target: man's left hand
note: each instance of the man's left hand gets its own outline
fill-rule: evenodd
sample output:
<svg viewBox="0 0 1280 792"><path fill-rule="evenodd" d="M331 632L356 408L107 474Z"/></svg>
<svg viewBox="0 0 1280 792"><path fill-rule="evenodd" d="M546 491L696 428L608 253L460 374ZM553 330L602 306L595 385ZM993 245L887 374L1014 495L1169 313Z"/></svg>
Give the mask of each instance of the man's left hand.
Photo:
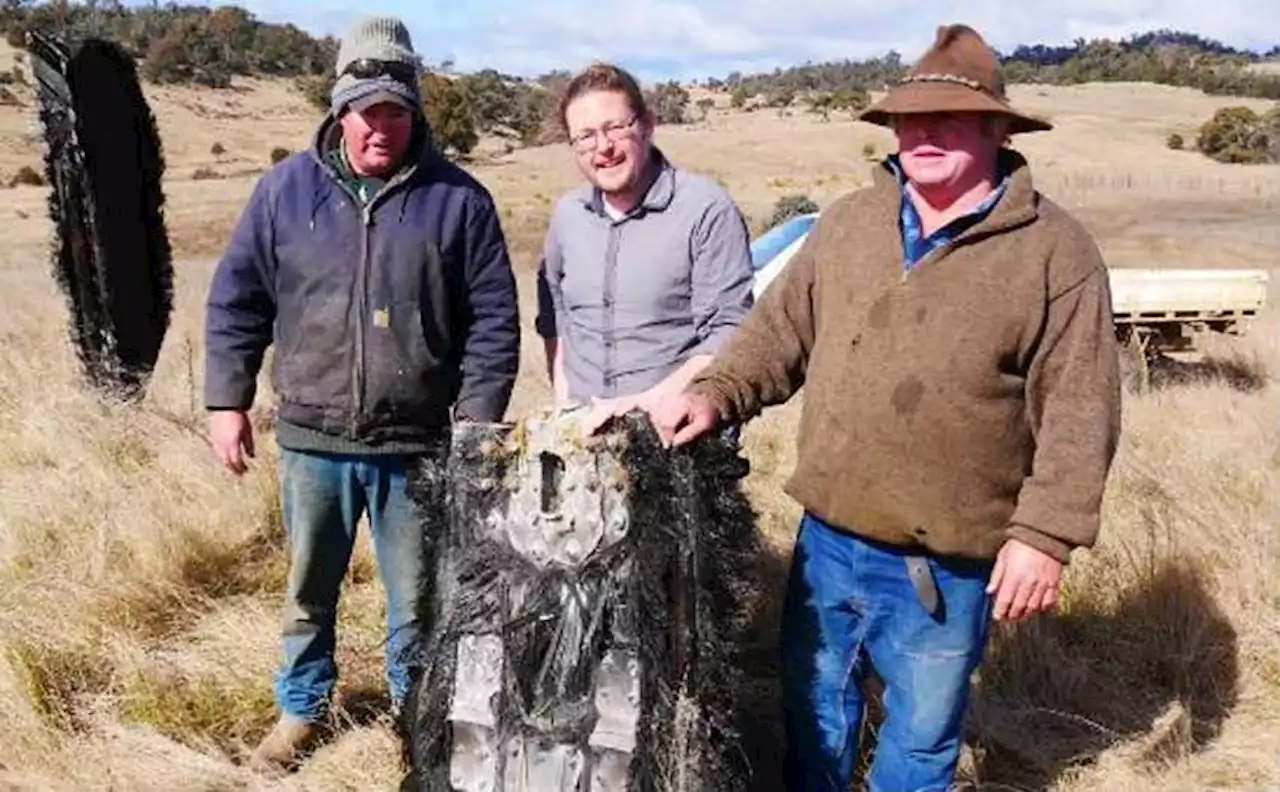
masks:
<svg viewBox="0 0 1280 792"><path fill-rule="evenodd" d="M1057 609L1062 568L1062 563L1055 558L1021 541L1009 539L1000 550L987 589L987 594L995 594L993 617L999 621L1005 620L1018 621L1032 616L1039 612L1049 612Z"/></svg>

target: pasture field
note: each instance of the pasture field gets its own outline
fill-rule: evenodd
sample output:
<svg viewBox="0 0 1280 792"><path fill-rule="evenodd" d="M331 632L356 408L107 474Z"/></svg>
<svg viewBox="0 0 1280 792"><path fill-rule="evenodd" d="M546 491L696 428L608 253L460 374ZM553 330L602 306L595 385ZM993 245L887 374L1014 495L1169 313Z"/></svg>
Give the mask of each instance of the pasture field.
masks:
<svg viewBox="0 0 1280 792"><path fill-rule="evenodd" d="M256 777L237 763L274 719L269 680L279 652L278 606L285 570L267 384L256 412L258 456L242 481L221 473L201 435L202 305L215 260L272 149L307 146L318 115L287 84L253 79L222 92L147 87L168 156L167 217L178 259L175 315L148 401L136 410L103 405L78 387L63 302L50 275L45 187L0 189L6 243L0 247L0 728L0 790L394 789L402 771L381 685L381 597L374 558L362 533L344 591L339 624L340 729L298 774L278 782ZM1257 387L1240 391L1213 380L1125 396L1124 436L1108 491L1101 542L1069 566L1061 615L1029 624L999 626L978 683L962 777L966 788L989 790L1255 790L1280 788L1280 496L1280 401L1271 375L1280 371L1280 319L1272 310L1243 339L1213 339L1211 354L1252 372ZM1012 86L1013 101L1053 118L1059 128L1014 143L1030 158L1040 189L1078 213L1096 235L1111 266L1276 268L1280 261L1280 166L1226 166L1164 145L1172 131L1189 140L1219 105L1266 104L1152 85L1109 84L1068 87ZM724 96L706 121L658 130L658 143L676 162L715 176L730 190L758 230L779 197L805 193L821 205L867 182L870 160L893 149L888 132L844 117L731 111ZM768 546L756 646L751 654L758 729L750 741L766 789L775 789L778 745L773 676L776 608L799 507L779 491L793 464L798 401L766 412L746 430L750 490ZM533 275L547 215L557 195L577 182L565 147L510 151L490 140L468 167L495 193L510 241L522 291L524 352L512 418L542 407L549 395L533 318ZM17 90L20 105L0 106L0 176L5 184L24 165L40 169L40 143L29 93ZM15 56L0 48L0 69Z"/></svg>

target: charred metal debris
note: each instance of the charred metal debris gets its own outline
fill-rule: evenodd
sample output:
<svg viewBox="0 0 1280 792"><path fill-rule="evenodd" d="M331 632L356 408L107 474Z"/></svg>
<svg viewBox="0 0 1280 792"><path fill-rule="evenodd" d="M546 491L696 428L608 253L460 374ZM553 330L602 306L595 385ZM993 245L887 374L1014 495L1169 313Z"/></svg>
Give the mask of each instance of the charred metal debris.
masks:
<svg viewBox="0 0 1280 792"><path fill-rule="evenodd" d="M744 688L738 655L748 623L757 548L753 512L739 484L746 466L731 440L714 436L677 450L664 449L646 418L633 414L618 420L606 434L584 444L564 416L515 426L457 426L447 458L425 459L412 478L410 492L431 517L424 529L437 572L422 596L425 643L417 653L419 672L401 720L408 738L411 770L401 789L429 792L722 792L746 790L751 768L742 748L739 697Z"/></svg>
<svg viewBox="0 0 1280 792"><path fill-rule="evenodd" d="M26 37L37 88L40 124L45 144L44 171L51 191L47 208L55 230L53 276L68 302L70 336L88 382L103 394L131 401L140 398L157 361L172 311L172 254L163 216L163 155L156 122L142 92L133 59L117 43L93 38L72 44L32 30Z"/></svg>

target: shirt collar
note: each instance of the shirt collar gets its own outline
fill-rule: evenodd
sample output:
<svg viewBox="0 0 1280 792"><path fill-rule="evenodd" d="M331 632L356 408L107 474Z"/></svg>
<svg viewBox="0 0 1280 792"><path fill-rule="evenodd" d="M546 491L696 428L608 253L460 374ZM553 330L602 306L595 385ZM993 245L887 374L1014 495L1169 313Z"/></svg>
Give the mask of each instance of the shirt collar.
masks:
<svg viewBox="0 0 1280 792"><path fill-rule="evenodd" d="M639 203L627 214L629 216L641 210L648 211L664 211L674 199L675 185L675 168L657 146L652 145L647 170L650 183ZM585 197L584 204L595 213L605 217L603 192L594 186Z"/></svg>
<svg viewBox="0 0 1280 792"><path fill-rule="evenodd" d="M984 215L990 211L1005 193L1012 178L1012 174L1005 166L1002 158L999 174L1000 181L979 205L964 216L979 216ZM887 164L898 183L903 203L903 211L915 211L907 193L907 178L901 166L898 154L891 154L886 159Z"/></svg>

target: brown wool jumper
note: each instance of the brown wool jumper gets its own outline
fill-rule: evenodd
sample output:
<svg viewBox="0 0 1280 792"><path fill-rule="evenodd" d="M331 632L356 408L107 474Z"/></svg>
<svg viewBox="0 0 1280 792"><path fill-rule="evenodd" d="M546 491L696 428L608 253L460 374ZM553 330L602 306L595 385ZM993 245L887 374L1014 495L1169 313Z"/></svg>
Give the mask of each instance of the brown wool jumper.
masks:
<svg viewBox="0 0 1280 792"><path fill-rule="evenodd" d="M842 197L825 210L800 249L713 362L690 386L713 399L725 420L744 420L788 399L805 385L796 468L784 487L803 507L839 529L937 555L991 559L1011 536L1067 562L1071 548L1092 546L1099 530L1099 506L1120 430L1120 383L1108 275L1098 248L1081 224L1036 190L1025 158L1009 149L1001 150L1002 168L1013 173L1006 193L986 218L903 274L904 252L898 226L901 190L885 164L875 168L873 185Z"/></svg>

